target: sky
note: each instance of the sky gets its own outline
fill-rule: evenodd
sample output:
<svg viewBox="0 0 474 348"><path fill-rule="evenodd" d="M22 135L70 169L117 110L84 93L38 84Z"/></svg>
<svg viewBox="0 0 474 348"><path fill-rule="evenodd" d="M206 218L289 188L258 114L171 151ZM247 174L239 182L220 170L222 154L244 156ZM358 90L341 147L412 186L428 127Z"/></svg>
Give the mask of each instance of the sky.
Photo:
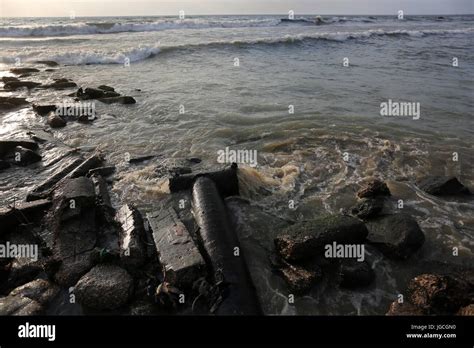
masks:
<svg viewBox="0 0 474 348"><path fill-rule="evenodd" d="M184 10L186 15L225 14L285 14L292 9L296 14L344 14L348 15L369 14L395 14L402 9L406 15L429 14L474 14L474 0L0 0L0 17L69 17L73 12L75 16L128 16L151 15L178 15L180 10Z"/></svg>

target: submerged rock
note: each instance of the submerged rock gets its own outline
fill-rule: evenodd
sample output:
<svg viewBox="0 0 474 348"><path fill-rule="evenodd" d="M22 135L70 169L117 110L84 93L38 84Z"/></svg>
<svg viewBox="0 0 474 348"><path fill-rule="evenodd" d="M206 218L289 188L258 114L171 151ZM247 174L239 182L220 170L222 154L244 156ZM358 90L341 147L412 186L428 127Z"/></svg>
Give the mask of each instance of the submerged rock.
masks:
<svg viewBox="0 0 474 348"><path fill-rule="evenodd" d="M376 197L374 198L364 198L354 206L351 210L351 214L361 219L366 220L374 217L380 214L384 207L384 197Z"/></svg>
<svg viewBox="0 0 474 348"><path fill-rule="evenodd" d="M460 183L456 177L440 176L429 176L420 180L417 185L422 190L432 195L438 196L447 195L468 194L470 193L467 187Z"/></svg>
<svg viewBox="0 0 474 348"><path fill-rule="evenodd" d="M407 259L421 247L425 241L425 237L416 220L407 214L403 213L390 215L369 221L366 225L369 233L366 239L389 257L401 259Z"/></svg>
<svg viewBox="0 0 474 348"><path fill-rule="evenodd" d="M390 191L387 186L386 183L378 179L371 179L373 180L367 182L357 193L358 198L363 198L381 196L389 196L391 195Z"/></svg>
<svg viewBox="0 0 474 348"><path fill-rule="evenodd" d="M59 66L60 65L56 62L51 60L40 60L35 62L35 63L40 64L41 64L51 67Z"/></svg>
<svg viewBox="0 0 474 348"><path fill-rule="evenodd" d="M98 98L99 101L106 104L111 104L115 103L122 104L134 104L137 102L136 101L133 97L129 96L108 96L110 97L105 96L107 97Z"/></svg>
<svg viewBox="0 0 474 348"><path fill-rule="evenodd" d="M368 233L368 232L363 222L353 217L341 215L332 215L309 221L299 222L289 227L279 236L274 239L276 250L285 260L295 261L323 255L325 245L330 244L334 242L342 244L363 243Z"/></svg>
<svg viewBox="0 0 474 348"><path fill-rule="evenodd" d="M118 308L127 303L133 293L133 280L127 271L115 265L101 264L93 268L79 280L75 287L74 291L78 300L81 304L90 308L102 310L110 310Z"/></svg>
<svg viewBox="0 0 474 348"><path fill-rule="evenodd" d="M308 268L300 266L284 263L284 265L278 269L278 273L280 273L288 286L289 291L297 295L302 295L310 291L313 286L322 278L322 270L318 267L314 267Z"/></svg>
<svg viewBox="0 0 474 348"><path fill-rule="evenodd" d="M354 259L341 260L339 271L340 279L340 286L346 288L351 288L363 287L367 286L371 284L375 278L375 273L371 267L366 261L360 262Z"/></svg>
<svg viewBox="0 0 474 348"><path fill-rule="evenodd" d="M62 117L54 113L50 113L48 117L47 123L53 128L60 128L65 127L67 123L66 122Z"/></svg>
<svg viewBox="0 0 474 348"><path fill-rule="evenodd" d="M408 285L408 289L409 299L411 303L430 314L453 314L463 306L470 304L474 299L474 288L466 280L456 277L447 275L423 274L412 279Z"/></svg>
<svg viewBox="0 0 474 348"><path fill-rule="evenodd" d="M57 108L58 107L54 104L33 104L32 107L33 107L33 111L39 115L44 116L48 115L51 112L55 112Z"/></svg>

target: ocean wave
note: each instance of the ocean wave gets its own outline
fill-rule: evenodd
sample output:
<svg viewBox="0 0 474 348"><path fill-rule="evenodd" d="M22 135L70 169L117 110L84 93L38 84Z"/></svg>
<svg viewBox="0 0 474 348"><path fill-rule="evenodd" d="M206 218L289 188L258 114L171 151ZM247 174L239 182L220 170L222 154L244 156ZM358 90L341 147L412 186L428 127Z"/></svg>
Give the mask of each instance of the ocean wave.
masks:
<svg viewBox="0 0 474 348"><path fill-rule="evenodd" d="M9 26L0 28L0 37L40 37L81 35L104 34L109 34L127 32L136 32L159 31L175 29L194 29L256 27L274 26L279 23L279 19L273 18L246 20L213 20L197 18L193 19L174 20L168 19L151 22L122 23L112 22L103 22L97 23L87 22L59 25L60 24L33 26Z"/></svg>
<svg viewBox="0 0 474 348"><path fill-rule="evenodd" d="M364 39L381 36L396 37L409 37L418 38L431 35L467 34L474 33L474 28L469 28L465 29L439 30L434 29L430 30L402 30L386 31L379 29L354 32L321 32L309 34L287 35L282 37L272 38L262 38L235 40L222 40L180 45L173 46L147 45L141 45L137 47L120 51L86 51L62 53L53 55L49 54L31 54L31 56L20 57L26 61L33 60L52 60L63 64L76 65L103 64L123 64L127 62L135 62L156 56L160 53L171 52L179 50L191 50L209 47L240 47L258 45L270 45L293 44L301 43L307 41L316 41L320 40L327 41L344 42L350 40ZM4 57L0 59L3 63L10 63L14 62L16 57Z"/></svg>

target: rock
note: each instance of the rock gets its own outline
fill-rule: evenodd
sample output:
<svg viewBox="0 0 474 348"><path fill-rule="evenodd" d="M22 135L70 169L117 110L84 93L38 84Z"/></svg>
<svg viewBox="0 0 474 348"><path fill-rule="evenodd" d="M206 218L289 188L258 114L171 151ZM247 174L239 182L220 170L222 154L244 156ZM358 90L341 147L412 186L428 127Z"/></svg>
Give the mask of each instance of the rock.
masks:
<svg viewBox="0 0 474 348"><path fill-rule="evenodd" d="M28 74L33 73L41 71L35 68L13 68L9 70L11 71L10 72L17 75Z"/></svg>
<svg viewBox="0 0 474 348"><path fill-rule="evenodd" d="M124 264L131 267L136 268L140 266L144 263L146 256L146 247L144 241L146 240L143 220L139 211L133 206L128 204L121 207L117 212L115 218L117 222L121 225L121 230L119 240L121 254L120 252L121 258Z"/></svg>
<svg viewBox="0 0 474 348"><path fill-rule="evenodd" d="M341 215L331 215L309 221L299 222L289 227L280 235L274 241L276 249L280 256L287 260L294 261L315 257L323 255L324 246L335 242L341 244L363 243L368 233L364 223L355 218Z"/></svg>
<svg viewBox="0 0 474 348"><path fill-rule="evenodd" d="M16 165L25 166L41 161L42 157L40 155L33 151L29 149L25 148L21 146L17 146L13 151L13 156L12 160Z"/></svg>
<svg viewBox="0 0 474 348"><path fill-rule="evenodd" d="M474 299L473 295L474 291L473 286L463 279L447 275L423 274L412 279L408 285L408 289L409 299L411 303L430 314L442 314L447 315L455 313L462 307L471 303Z"/></svg>
<svg viewBox="0 0 474 348"><path fill-rule="evenodd" d="M40 61L36 61L35 63L40 64L47 65L45 66L52 67L59 66L59 64L57 62L49 60L38 60Z"/></svg>
<svg viewBox="0 0 474 348"><path fill-rule="evenodd" d="M134 104L137 102L136 101L133 97L129 96L110 96L112 97L98 98L97 100L103 103L108 104L118 103L119 104Z"/></svg>
<svg viewBox="0 0 474 348"><path fill-rule="evenodd" d="M371 267L366 261L360 262L354 259L348 259L346 260L341 260L340 265L339 271L340 279L340 285L341 287L353 289L354 288L367 286L371 284L375 278L375 273Z"/></svg>
<svg viewBox="0 0 474 348"><path fill-rule="evenodd" d="M63 221L82 214L82 213L95 205L96 197L94 185L90 178L84 177L80 177L76 178L69 178L62 184L60 188L55 191L53 200L64 202L60 220Z"/></svg>
<svg viewBox="0 0 474 348"><path fill-rule="evenodd" d="M311 289L322 276L322 272L319 268L315 268L309 269L302 267L285 263L285 265L278 270L284 279L288 286L290 293L298 295L302 295L306 293L311 290Z"/></svg>
<svg viewBox="0 0 474 348"><path fill-rule="evenodd" d="M98 86L98 89L102 89L101 90L110 92L114 92L115 90L114 88L106 85L102 85Z"/></svg>
<svg viewBox="0 0 474 348"><path fill-rule="evenodd" d="M14 82L20 81L19 79L15 77L3 76L1 79L3 83L6 83L16 81Z"/></svg>
<svg viewBox="0 0 474 348"><path fill-rule="evenodd" d="M120 307L126 304L131 296L133 291L133 278L123 269L115 265L101 264L96 266L79 280L75 287L74 293L76 294L78 300L81 304L90 308L102 310L112 310Z"/></svg>
<svg viewBox="0 0 474 348"><path fill-rule="evenodd" d="M12 81L4 84L4 89L8 91L13 91L22 88L32 89L37 87L41 85L41 83L39 83L31 81Z"/></svg>
<svg viewBox="0 0 474 348"><path fill-rule="evenodd" d="M105 91L99 89L91 88L87 88L84 90L80 87L76 93L77 97L82 100L96 99L101 98L105 96Z"/></svg>
<svg viewBox="0 0 474 348"><path fill-rule="evenodd" d="M155 155L145 155L143 156L132 158L129 159L129 163L132 164L137 164L154 158L158 156Z"/></svg>
<svg viewBox="0 0 474 348"><path fill-rule="evenodd" d="M53 89L60 90L69 88L73 88L77 87L77 84L75 82L66 80L67 81L56 81L53 83L46 85L42 85L41 88L46 89Z"/></svg>
<svg viewBox="0 0 474 348"><path fill-rule="evenodd" d="M374 198L364 198L354 206L351 210L351 214L361 219L366 220L374 217L378 215L383 209L384 205L384 201L383 197L376 197Z"/></svg>
<svg viewBox="0 0 474 348"><path fill-rule="evenodd" d="M53 128L60 128L65 127L67 123L66 122L62 117L54 113L50 113L48 117L47 123Z"/></svg>
<svg viewBox="0 0 474 348"><path fill-rule="evenodd" d="M166 272L166 281L171 284L177 286L187 287L191 286L193 282L204 275L205 262L193 241L185 225L181 222L172 208L168 208L152 213L147 213L147 220L152 233L156 249L159 255L159 260Z"/></svg>
<svg viewBox="0 0 474 348"><path fill-rule="evenodd" d="M59 294L60 288L56 285L48 280L42 279L37 279L21 286L16 288L10 292L9 296L17 296L26 297L35 301L43 305L47 305Z"/></svg>
<svg viewBox="0 0 474 348"><path fill-rule="evenodd" d="M14 109L23 106L27 105L28 103L25 98L5 97L0 97L0 110L5 111Z"/></svg>
<svg viewBox="0 0 474 348"><path fill-rule="evenodd" d="M388 316L421 316L425 315L425 314L422 309L419 308L408 302L399 303L398 301L394 301L390 306L388 312L385 314Z"/></svg>
<svg viewBox="0 0 474 348"><path fill-rule="evenodd" d="M98 175L103 176L101 177L106 177L111 175L115 172L116 168L115 166L108 166L104 167L101 167L89 170L87 176Z"/></svg>
<svg viewBox="0 0 474 348"><path fill-rule="evenodd" d="M202 162L202 160L201 159L196 157L192 157L192 158L187 159L190 163L197 164Z"/></svg>
<svg viewBox="0 0 474 348"><path fill-rule="evenodd" d="M9 296L0 298L0 315L11 316L9 315L27 316L38 315L43 314L44 310L42 306L38 302L31 299L27 297L15 296Z"/></svg>
<svg viewBox="0 0 474 348"><path fill-rule="evenodd" d="M367 222L366 226L369 231L367 238L368 241L373 244L386 255L392 258L399 259L407 259L421 247L425 241L425 237L416 220L404 212L399 214L389 215Z"/></svg>
<svg viewBox="0 0 474 348"><path fill-rule="evenodd" d="M42 104L44 105L38 104L34 104L32 105L34 112L42 116L45 116L52 112L55 112L57 108L58 107L54 104Z"/></svg>
<svg viewBox="0 0 474 348"><path fill-rule="evenodd" d="M2 160L0 160L0 170L2 170L10 168L10 163L6 161Z"/></svg>
<svg viewBox="0 0 474 348"><path fill-rule="evenodd" d="M4 156L7 153L14 149L15 147L20 146L27 149L33 150L37 150L39 145L35 142L27 138L23 138L25 139L0 139L0 156Z"/></svg>
<svg viewBox="0 0 474 348"><path fill-rule="evenodd" d="M32 202L16 202L14 206L12 204L6 207L0 208L0 225L5 232L7 229L11 229L21 223L30 222L38 222L43 217L44 213L51 205L51 201L47 200L39 200ZM19 215L26 220L19 219ZM0 232L0 236L3 234Z"/></svg>
<svg viewBox="0 0 474 348"><path fill-rule="evenodd" d="M104 206L108 208L113 209L112 206L110 196L108 191L107 184L104 179L100 175L96 174L91 176L90 177L94 185L96 198L96 205Z"/></svg>
<svg viewBox="0 0 474 348"><path fill-rule="evenodd" d="M382 181L378 179L373 179L368 182L357 192L357 196L360 198L374 197L379 196L390 196L391 194L386 184Z"/></svg>
<svg viewBox="0 0 474 348"><path fill-rule="evenodd" d="M469 194L470 193L467 187L460 183L456 177L440 176L429 176L420 180L417 185L420 189L432 195L441 196L446 195Z"/></svg>
<svg viewBox="0 0 474 348"><path fill-rule="evenodd" d="M465 316L474 316L474 304L470 304L470 305L460 308L456 315Z"/></svg>

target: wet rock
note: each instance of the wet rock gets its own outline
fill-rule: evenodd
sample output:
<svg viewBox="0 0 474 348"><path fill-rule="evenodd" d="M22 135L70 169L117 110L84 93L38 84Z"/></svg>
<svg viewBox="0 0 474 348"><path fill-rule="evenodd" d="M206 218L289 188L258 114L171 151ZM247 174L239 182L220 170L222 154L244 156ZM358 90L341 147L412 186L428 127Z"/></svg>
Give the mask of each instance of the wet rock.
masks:
<svg viewBox="0 0 474 348"><path fill-rule="evenodd" d="M72 178L75 178L81 176L85 176L90 170L101 167L103 163L104 159L103 155L99 152L96 152L90 156L85 160L76 168L68 175Z"/></svg>
<svg viewBox="0 0 474 348"><path fill-rule="evenodd" d="M42 85L41 88L46 89L53 89L60 90L64 89L73 88L77 87L77 84L75 82L64 79L65 80L59 80L47 85Z"/></svg>
<svg viewBox="0 0 474 348"><path fill-rule="evenodd" d="M106 85L102 85L98 86L98 89L102 89L101 90L110 92L114 92L115 90L114 88Z"/></svg>
<svg viewBox="0 0 474 348"><path fill-rule="evenodd" d="M202 160L201 159L196 157L192 157L192 158L187 159L190 163L197 164L202 162Z"/></svg>
<svg viewBox="0 0 474 348"><path fill-rule="evenodd" d="M0 298L0 315L11 316L9 315L26 316L39 315L44 313L44 310L41 304L27 297L15 296L9 296Z"/></svg>
<svg viewBox="0 0 474 348"><path fill-rule="evenodd" d="M380 196L390 196L391 194L385 182L382 181L378 179L373 179L364 184L365 185L357 192L357 196L360 198L364 198Z"/></svg>
<svg viewBox="0 0 474 348"><path fill-rule="evenodd" d="M0 110L5 111L14 109L23 106L28 105L28 103L25 98L7 97L0 97Z"/></svg>
<svg viewBox="0 0 474 348"><path fill-rule="evenodd" d="M25 139L0 139L0 156L2 156L14 149L15 147L19 146L32 150L37 150L39 145L35 142L27 138L23 138Z"/></svg>
<svg viewBox="0 0 474 348"><path fill-rule="evenodd" d="M367 286L371 284L375 278L375 274L373 270L369 264L365 261L361 262L353 259L347 259L340 262L339 274L340 276L340 286L346 288L350 288L350 289Z"/></svg>
<svg viewBox="0 0 474 348"><path fill-rule="evenodd" d="M112 96L108 97L98 98L99 101L106 104L111 104L115 103L122 104L134 104L137 102L136 101L133 97L129 96Z"/></svg>
<svg viewBox="0 0 474 348"><path fill-rule="evenodd" d="M279 272L282 276L288 286L289 291L294 294L298 295L302 295L310 291L313 286L321 279L322 275L321 269L313 267L311 269L285 263L285 266L279 268Z"/></svg>
<svg viewBox="0 0 474 348"><path fill-rule="evenodd" d="M155 155L143 155L145 156L133 157L135 158L130 158L129 163L132 164L137 164L154 158L158 156Z"/></svg>
<svg viewBox="0 0 474 348"><path fill-rule="evenodd" d="M6 161L2 160L0 160L0 170L2 170L10 168L10 163Z"/></svg>
<svg viewBox="0 0 474 348"><path fill-rule="evenodd" d="M54 113L50 113L47 120L48 125L53 128L60 128L65 127L67 123L66 122L62 117Z"/></svg>
<svg viewBox="0 0 474 348"><path fill-rule="evenodd" d="M2 226L2 230L6 232L7 229L10 229L22 223L38 222L43 216L45 211L51 206L51 201L47 200L38 200L33 202L17 202L6 207L0 208L0 226ZM0 232L0 236L3 234Z"/></svg>
<svg viewBox="0 0 474 348"><path fill-rule="evenodd" d="M116 168L115 166L108 166L104 167L101 167L89 170L87 176L98 175L103 176L101 177L106 177L111 175L115 172Z"/></svg>
<svg viewBox="0 0 474 348"><path fill-rule="evenodd" d="M465 316L474 316L474 304L470 304L470 305L460 308L456 315Z"/></svg>
<svg viewBox="0 0 474 348"><path fill-rule="evenodd" d="M147 214L147 219L150 230L151 229L156 249L159 255L159 260L166 272L166 281L173 285L186 287L192 285L193 282L204 275L204 271L205 263L186 227L179 219L173 209L171 208Z"/></svg>
<svg viewBox="0 0 474 348"><path fill-rule="evenodd" d="M421 179L417 184L420 189L432 195L441 196L446 195L468 194L469 190L462 184L459 181L456 177L440 176L431 176Z"/></svg>
<svg viewBox="0 0 474 348"><path fill-rule="evenodd" d="M110 310L118 308L126 304L133 293L133 278L123 269L115 265L101 264L96 266L81 278L75 286L75 292L77 299L81 304L90 308L102 310Z"/></svg>
<svg viewBox="0 0 474 348"><path fill-rule="evenodd" d="M35 113L36 113L41 116L45 116L52 112L55 112L57 107L56 106L55 104L33 104L32 106Z"/></svg>
<svg viewBox="0 0 474 348"><path fill-rule="evenodd" d="M19 79L15 77L3 76L1 79L3 83L6 83L16 81L16 82L21 80L19 80Z"/></svg>
<svg viewBox="0 0 474 348"><path fill-rule="evenodd" d="M374 217L380 214L383 209L384 205L384 201L383 197L376 197L374 198L364 198L354 206L351 210L351 214L361 219L366 220Z"/></svg>
<svg viewBox="0 0 474 348"><path fill-rule="evenodd" d="M81 89L80 87L76 93L77 97L82 100L86 100L102 98L105 96L105 91L100 89L90 88L85 88L85 90Z"/></svg>
<svg viewBox="0 0 474 348"><path fill-rule="evenodd" d="M65 203L62 208L60 220L64 221L72 217L76 217L95 205L96 195L93 182L88 177L79 177L65 180L61 187L54 193L54 200L58 201L59 200Z"/></svg>
<svg viewBox="0 0 474 348"><path fill-rule="evenodd" d="M420 316L425 315L424 311L421 309L408 302L399 303L398 301L394 301L390 306L388 312L385 314L388 316Z"/></svg>
<svg viewBox="0 0 474 348"><path fill-rule="evenodd" d="M123 206L117 211L116 220L121 226L120 236L119 238L121 259L124 264L133 268L138 267L144 263L146 256L145 235L143 219L139 211L133 206L128 204Z"/></svg>
<svg viewBox="0 0 474 348"><path fill-rule="evenodd" d="M369 221L366 225L369 232L367 239L370 243L374 244L378 249L391 258L400 259L407 259L421 247L425 241L425 237L416 220L409 215L404 213L385 216Z"/></svg>
<svg viewBox="0 0 474 348"><path fill-rule="evenodd" d="M299 222L289 227L280 235L274 241L276 249L280 256L287 260L294 261L315 257L323 255L324 246L335 242L341 244L363 243L368 233L364 223L355 218L341 215L331 215L309 221Z"/></svg>
<svg viewBox="0 0 474 348"><path fill-rule="evenodd" d="M16 288L10 292L9 296L17 296L26 297L35 301L43 305L47 305L59 294L60 288L56 285L48 280L42 279L37 279L21 286Z"/></svg>
<svg viewBox="0 0 474 348"><path fill-rule="evenodd" d="M40 64L47 65L45 66L52 67L59 66L59 64L57 62L49 60L38 60L40 61L36 61L35 63Z"/></svg>
<svg viewBox="0 0 474 348"><path fill-rule="evenodd" d="M12 160L14 164L21 166L25 166L41 161L42 157L40 155L33 151L29 149L25 148L21 146L18 146L14 148L12 155Z"/></svg>
<svg viewBox="0 0 474 348"><path fill-rule="evenodd" d="M11 71L10 72L17 75L18 75L28 74L38 72L41 70L34 68L13 68L9 70Z"/></svg>
<svg viewBox="0 0 474 348"><path fill-rule="evenodd" d="M108 191L107 184L103 178L103 177L97 174L95 174L90 177L91 178L94 185L96 198L96 203L101 206L104 206L108 208L112 208L112 206L109 193Z"/></svg>
<svg viewBox="0 0 474 348"><path fill-rule="evenodd" d="M474 288L464 279L447 275L423 274L412 279L408 285L408 289L409 299L411 303L425 311L429 314L453 314L463 306L470 304L474 299Z"/></svg>
<svg viewBox="0 0 474 348"><path fill-rule="evenodd" d="M12 81L4 84L4 89L8 91L13 91L22 88L32 89L37 87L41 85L41 83L39 83L31 81Z"/></svg>

